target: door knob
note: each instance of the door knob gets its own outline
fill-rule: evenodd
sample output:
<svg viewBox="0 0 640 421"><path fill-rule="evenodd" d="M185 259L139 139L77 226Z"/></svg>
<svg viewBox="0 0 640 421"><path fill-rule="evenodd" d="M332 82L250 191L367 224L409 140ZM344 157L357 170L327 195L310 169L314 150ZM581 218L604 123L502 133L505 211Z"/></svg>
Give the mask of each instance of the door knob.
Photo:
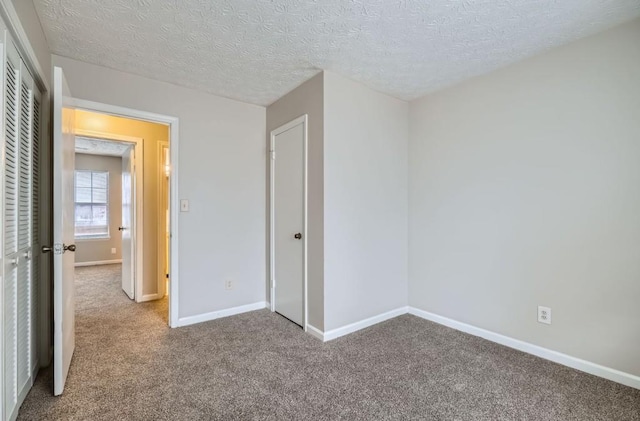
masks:
<svg viewBox="0 0 640 421"><path fill-rule="evenodd" d="M44 253L48 253L53 251L53 248L51 247L46 246L42 246L41 248L41 252Z"/></svg>
<svg viewBox="0 0 640 421"><path fill-rule="evenodd" d="M75 252L76 250L76 245L72 244L70 245L63 245L63 247L64 251L68 251Z"/></svg>
<svg viewBox="0 0 640 421"><path fill-rule="evenodd" d="M119 232L120 231L123 231L127 228L123 227L118 227Z"/></svg>
<svg viewBox="0 0 640 421"><path fill-rule="evenodd" d="M302 238L302 234L300 233L296 233L294 236L294 238L299 240L300 239Z"/></svg>

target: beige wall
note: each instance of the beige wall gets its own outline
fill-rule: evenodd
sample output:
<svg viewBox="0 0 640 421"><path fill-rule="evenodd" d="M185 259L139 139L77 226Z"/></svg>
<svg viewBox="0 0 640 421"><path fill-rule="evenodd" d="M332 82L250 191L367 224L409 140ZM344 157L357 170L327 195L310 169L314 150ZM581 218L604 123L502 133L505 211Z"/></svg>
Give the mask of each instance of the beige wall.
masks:
<svg viewBox="0 0 640 421"><path fill-rule="evenodd" d="M324 216L323 134L324 130L323 88L324 84L323 74L320 73L271 105L267 107L266 132L266 147L269 147L271 131L287 123L304 114L308 114L308 255L308 304L309 324L321 330L324 328ZM266 190L268 199L269 185L268 166L266 176ZM267 239L268 241L269 202L267 202ZM267 282L267 301L269 298L269 282ZM267 243L267 265L269 262L269 252Z"/></svg>
<svg viewBox="0 0 640 421"><path fill-rule="evenodd" d="M159 179L159 172L162 160L159 149L158 142L167 142L169 137L169 128L164 125L94 113L80 110L76 110L76 129L98 132L107 136L111 134L142 138L143 142L144 179L143 186L144 203L143 208L144 216L143 233L143 268L144 272L143 295L154 294L158 293L159 283L163 281L158 261L159 236L158 229L158 218L162 217L158 209Z"/></svg>
<svg viewBox="0 0 640 421"><path fill-rule="evenodd" d="M272 130L306 113L309 119L309 225L308 239L309 243L309 324L322 331L329 331L407 305L407 174L408 104L372 90L360 84L328 72L323 72L297 88L267 108L267 146Z"/></svg>
<svg viewBox="0 0 640 421"><path fill-rule="evenodd" d="M410 266L409 301L412 306L550 349L640 376L640 106L640 20L549 52L413 102L410 111L410 217L409 256ZM552 326L536 323L537 305L552 307Z"/></svg>
<svg viewBox="0 0 640 421"><path fill-rule="evenodd" d="M408 285L407 273L408 185L408 103L377 92L361 84L330 72L325 72L324 91L324 248L325 266L324 270L325 332L406 306Z"/></svg>
<svg viewBox="0 0 640 421"><path fill-rule="evenodd" d="M118 229L121 223L122 207L122 192L121 188L122 184L122 159L119 157L82 154L76 154L75 159L75 170L82 170L105 171L109 172L109 224L110 238L106 239L88 239L84 240L76 238L75 242L77 246L75 254L75 262L79 263L118 260L122 258L121 249L121 233ZM112 248L117 249L115 254L110 253Z"/></svg>

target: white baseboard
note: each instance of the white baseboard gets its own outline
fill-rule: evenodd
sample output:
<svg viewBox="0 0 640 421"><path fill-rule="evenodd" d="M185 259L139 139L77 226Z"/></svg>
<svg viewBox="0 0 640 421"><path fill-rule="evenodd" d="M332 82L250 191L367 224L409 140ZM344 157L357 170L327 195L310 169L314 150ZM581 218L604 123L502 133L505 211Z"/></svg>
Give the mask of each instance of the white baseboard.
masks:
<svg viewBox="0 0 640 421"><path fill-rule="evenodd" d="M344 326L324 332L311 325L307 325L307 333L316 338L326 342L371 326L407 313L472 335L481 337L490 341L534 355L544 359L634 388L640 389L640 377L542 347L451 319L412 307L403 307ZM247 305L221 310L199 315L180 318L177 326L185 326L270 307L269 303L263 301Z"/></svg>
<svg viewBox="0 0 640 421"><path fill-rule="evenodd" d="M252 311L263 309L265 308L265 302L261 300L261 302L220 310L198 315L179 318L177 326L180 327L186 326L230 316Z"/></svg>
<svg viewBox="0 0 640 421"><path fill-rule="evenodd" d="M464 323L412 307L409 307L408 312L413 315L472 335L481 337L490 341L534 355L544 359L600 377L638 389L640 389L640 377L565 354L545 348Z"/></svg>
<svg viewBox="0 0 640 421"><path fill-rule="evenodd" d="M313 326L308 324L307 327L307 333L308 333L316 338L322 340L320 341L324 341L324 333L320 330Z"/></svg>
<svg viewBox="0 0 640 421"><path fill-rule="evenodd" d="M146 294L142 296L140 300L136 301L139 302L146 302L160 299L164 297L165 296L157 293L155 294Z"/></svg>
<svg viewBox="0 0 640 421"><path fill-rule="evenodd" d="M39 360L36 359L35 363L33 367L32 374L32 384L34 382L41 367L39 363Z"/></svg>
<svg viewBox="0 0 640 421"><path fill-rule="evenodd" d="M116 260L95 261L83 262L76 262L74 267L100 266L99 265L120 264L122 263L122 259L118 259Z"/></svg>
<svg viewBox="0 0 640 421"><path fill-rule="evenodd" d="M362 320L346 325L342 327L323 332L316 328L308 324L308 332L315 337L325 342L335 339L371 326L407 313L409 309L406 307L402 307Z"/></svg>

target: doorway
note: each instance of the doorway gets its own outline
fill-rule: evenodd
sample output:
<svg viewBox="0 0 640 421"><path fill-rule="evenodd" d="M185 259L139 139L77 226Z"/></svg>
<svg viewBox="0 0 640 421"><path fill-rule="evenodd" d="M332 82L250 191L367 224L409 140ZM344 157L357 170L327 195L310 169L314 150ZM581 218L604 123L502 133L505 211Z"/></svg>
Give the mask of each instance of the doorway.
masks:
<svg viewBox="0 0 640 421"><path fill-rule="evenodd" d="M77 248L75 254L75 267L85 267L115 264L121 264L121 288L129 298L138 302L145 301L143 294L143 241L136 241L144 236L144 180L143 139L112 133L97 133L76 126L75 139L75 236ZM83 126L87 116L91 117L95 121L103 121L102 115L76 115L76 124Z"/></svg>
<svg viewBox="0 0 640 421"><path fill-rule="evenodd" d="M137 303L161 299L167 295L167 276L170 272L167 260L168 248L166 238L169 229L167 217L171 215L168 209L169 195L165 184L171 180L170 164L165 153L169 151L169 129L167 125L79 109L75 109L76 157L83 157L90 153L95 158L118 160L120 164L112 164L111 182L118 192L111 192L117 203L108 209L113 216L110 229L106 228L103 233L108 239L90 238L84 242L82 238L75 237L79 244L76 253L76 263L81 266L87 261L100 264L100 256L88 257L91 251L99 247L103 250L102 258L104 263L122 262L122 290ZM104 258L110 249L116 261ZM76 216L79 207L76 203ZM99 222L106 224L105 220Z"/></svg>
<svg viewBox="0 0 640 421"><path fill-rule="evenodd" d="M307 156L307 115L303 115L271 132L270 147L271 154L270 177L270 226L271 310L283 316L307 330Z"/></svg>
<svg viewBox="0 0 640 421"><path fill-rule="evenodd" d="M101 115L105 118L125 120L130 123L153 124L162 128L164 133L168 133L168 139L171 171L168 178L171 186L169 199L170 205L170 240L169 249L170 269L176 272L170 282L170 292L168 301L169 325L175 327L178 321L177 254L177 193L178 119L174 118L135 110L75 99L66 82L62 69L54 66L53 83L53 190L53 244L46 249L53 254L54 361L53 368L54 394L59 396L63 392L75 346L75 306L74 259L70 252L76 252L74 229L74 206L75 134L77 129L94 130L90 128L80 126L76 123L85 114ZM157 277L150 277L157 290L148 299L153 299L164 296L159 294L158 288L164 288L165 283L158 282ZM156 240L156 225L152 225L153 239ZM142 297L146 299L149 292L143 288ZM140 136L149 139L157 139L157 136ZM108 132L119 133L111 127ZM156 256L155 245L151 249ZM148 273L145 265L143 273ZM157 272L155 265L152 270Z"/></svg>

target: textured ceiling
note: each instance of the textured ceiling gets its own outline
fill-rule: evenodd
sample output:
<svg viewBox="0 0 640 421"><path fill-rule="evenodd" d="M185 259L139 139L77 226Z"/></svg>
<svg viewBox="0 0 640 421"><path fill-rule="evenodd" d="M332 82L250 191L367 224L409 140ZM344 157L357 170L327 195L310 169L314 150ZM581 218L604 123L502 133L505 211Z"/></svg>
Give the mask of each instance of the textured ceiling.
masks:
<svg viewBox="0 0 640 421"><path fill-rule="evenodd" d="M97 155L122 156L131 146L131 144L124 143L91 138L76 137L75 144L75 149L76 153L79 153Z"/></svg>
<svg viewBox="0 0 640 421"><path fill-rule="evenodd" d="M465 79L487 72L548 49L597 32L640 15L640 0L216 0L34 0L51 50L56 54L260 105L270 104L321 70L330 70L401 99L410 100Z"/></svg>

